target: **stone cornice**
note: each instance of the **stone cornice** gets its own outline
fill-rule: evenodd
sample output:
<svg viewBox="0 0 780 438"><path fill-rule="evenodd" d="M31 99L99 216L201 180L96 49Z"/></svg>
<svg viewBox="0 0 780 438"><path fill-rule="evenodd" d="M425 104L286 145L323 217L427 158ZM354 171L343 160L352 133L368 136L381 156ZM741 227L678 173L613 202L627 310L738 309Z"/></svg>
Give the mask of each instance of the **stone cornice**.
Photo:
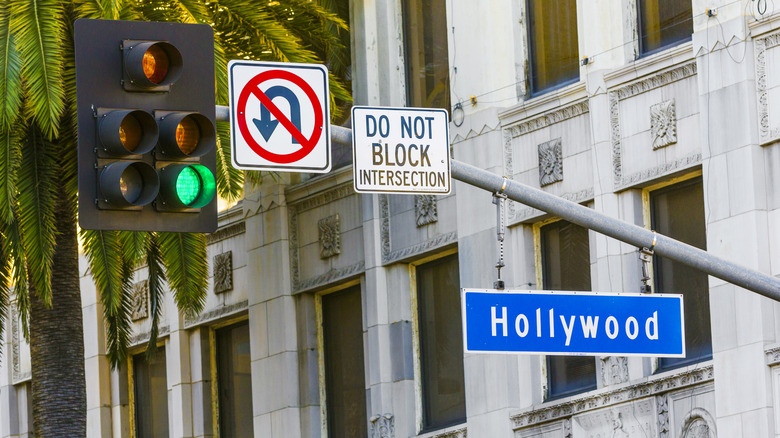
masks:
<svg viewBox="0 0 780 438"><path fill-rule="evenodd" d="M703 366L697 367L661 377L651 377L646 381L639 383L635 383L593 394L589 393L582 396L567 399L561 402L553 402L533 407L529 410L513 415L510 418L514 430L537 425L566 418L576 414L622 403L704 383L714 381L713 366L711 362Z"/></svg>

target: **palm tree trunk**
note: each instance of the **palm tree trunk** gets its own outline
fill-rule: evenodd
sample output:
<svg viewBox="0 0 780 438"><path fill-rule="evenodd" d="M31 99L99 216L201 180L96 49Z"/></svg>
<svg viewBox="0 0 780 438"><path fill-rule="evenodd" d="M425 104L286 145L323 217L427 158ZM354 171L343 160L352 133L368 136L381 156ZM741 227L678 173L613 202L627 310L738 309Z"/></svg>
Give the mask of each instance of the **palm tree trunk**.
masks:
<svg viewBox="0 0 780 438"><path fill-rule="evenodd" d="M61 199L57 202L55 217L57 234L52 266L52 308L47 308L35 293L31 291L30 304L30 334L32 373L32 395L34 432L36 437L86 437L86 392L82 311L79 283L77 230L72 199Z"/></svg>

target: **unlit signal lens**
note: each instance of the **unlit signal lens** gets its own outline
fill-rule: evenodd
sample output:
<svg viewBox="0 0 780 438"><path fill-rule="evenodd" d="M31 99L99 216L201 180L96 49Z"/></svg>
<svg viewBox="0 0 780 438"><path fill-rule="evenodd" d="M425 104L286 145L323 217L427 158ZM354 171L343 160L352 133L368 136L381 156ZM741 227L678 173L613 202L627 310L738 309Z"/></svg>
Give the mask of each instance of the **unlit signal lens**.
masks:
<svg viewBox="0 0 780 438"><path fill-rule="evenodd" d="M141 125L137 119L130 113L121 121L119 129L119 137L123 147L130 152L134 152L138 146L143 135L143 131Z"/></svg>
<svg viewBox="0 0 780 438"><path fill-rule="evenodd" d="M160 46L155 44L149 47L144 54L142 64L144 73L149 81L155 84L160 84L165 78L168 72L169 64L169 60L167 54Z"/></svg>
<svg viewBox="0 0 780 438"><path fill-rule="evenodd" d="M129 204L134 204L138 201L143 189L143 179L139 171L133 166L129 166L123 171L119 181L120 191L122 195Z"/></svg>
<svg viewBox="0 0 780 438"><path fill-rule="evenodd" d="M197 123L192 116L187 116L180 121L176 129L176 144L183 154L190 155L198 145L200 140L200 129Z"/></svg>

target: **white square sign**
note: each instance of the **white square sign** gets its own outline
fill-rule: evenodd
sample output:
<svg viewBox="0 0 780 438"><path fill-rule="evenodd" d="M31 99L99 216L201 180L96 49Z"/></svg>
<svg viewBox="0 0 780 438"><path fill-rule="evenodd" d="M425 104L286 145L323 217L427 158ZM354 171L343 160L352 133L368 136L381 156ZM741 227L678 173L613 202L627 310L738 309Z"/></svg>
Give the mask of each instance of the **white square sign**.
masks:
<svg viewBox="0 0 780 438"><path fill-rule="evenodd" d="M229 98L231 133L232 163L235 168L249 170L297 171L323 174L331 169L328 71L324 65L245 61L232 60L228 64Z"/></svg>
<svg viewBox="0 0 780 438"><path fill-rule="evenodd" d="M402 108L354 106L352 110L353 142L353 182L355 191L365 193L448 194L451 189L450 156L447 110L441 109Z"/></svg>

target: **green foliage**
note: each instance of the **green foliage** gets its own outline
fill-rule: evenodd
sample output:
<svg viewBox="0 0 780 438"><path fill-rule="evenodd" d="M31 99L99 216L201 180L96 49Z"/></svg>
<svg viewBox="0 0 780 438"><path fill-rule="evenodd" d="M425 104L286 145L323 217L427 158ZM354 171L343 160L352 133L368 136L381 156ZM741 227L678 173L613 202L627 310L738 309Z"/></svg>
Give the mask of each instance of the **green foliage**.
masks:
<svg viewBox="0 0 780 438"><path fill-rule="evenodd" d="M73 20L87 18L205 23L214 27L216 104L228 104L227 59L327 63L331 69L330 82L333 120L338 120L345 104L351 102L348 83L349 39L344 3L333 0L282 0L262 3L251 0L9 0L0 3L0 234L0 334L3 327L2 316L10 299L15 299L26 336L31 290L49 306L51 302L51 265L55 247L54 208L57 198L77 196L76 98L73 41ZM196 234L93 231L81 230L81 241L104 312L108 356L114 367L125 361L131 333L131 296L134 273L139 266L146 264L150 296L151 330L148 354L153 355L167 283L179 310L193 316L202 310L206 298L208 279L205 236ZM257 172L243 172L232 168L228 123L217 123L217 183L219 196L230 201L241 199L245 182L259 184L264 174Z"/></svg>

